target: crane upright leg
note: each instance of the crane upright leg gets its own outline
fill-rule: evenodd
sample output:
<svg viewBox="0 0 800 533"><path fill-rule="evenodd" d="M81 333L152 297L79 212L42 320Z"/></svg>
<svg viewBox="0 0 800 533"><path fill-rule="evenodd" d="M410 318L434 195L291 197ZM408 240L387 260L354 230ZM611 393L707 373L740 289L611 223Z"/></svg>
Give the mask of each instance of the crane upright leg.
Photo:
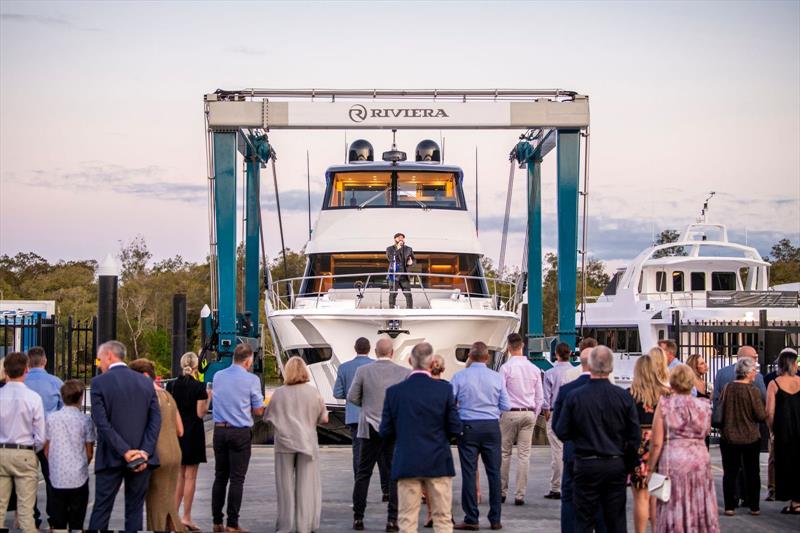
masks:
<svg viewBox="0 0 800 533"><path fill-rule="evenodd" d="M236 343L237 326L236 321L236 215L237 211L236 198L237 185L236 172L237 132L215 132L213 136L215 191L215 220L216 226L218 267L217 272L218 301L217 318L217 353L220 360L226 357L231 357Z"/></svg>
<svg viewBox="0 0 800 533"><path fill-rule="evenodd" d="M580 158L580 130L559 130L557 140L557 170L558 246L558 297L559 303L558 332L559 341L567 343L571 347L575 347L576 335L575 313L576 309L577 254L578 242L578 193Z"/></svg>

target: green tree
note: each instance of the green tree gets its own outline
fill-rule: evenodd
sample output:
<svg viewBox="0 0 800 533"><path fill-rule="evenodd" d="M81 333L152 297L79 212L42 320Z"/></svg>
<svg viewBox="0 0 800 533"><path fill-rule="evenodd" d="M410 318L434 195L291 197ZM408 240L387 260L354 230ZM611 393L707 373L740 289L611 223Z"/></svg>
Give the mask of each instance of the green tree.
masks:
<svg viewBox="0 0 800 533"><path fill-rule="evenodd" d="M800 282L800 247L794 246L788 238L783 238L774 245L771 250L770 257L764 259L771 262L770 275L770 283L773 285L796 282Z"/></svg>
<svg viewBox="0 0 800 533"><path fill-rule="evenodd" d="M677 242L680 236L679 231L672 229L664 229L659 235L654 244L657 246L659 245ZM687 253L684 247L680 246L674 246L658 251L653 254L653 258L657 258L671 256L685 256Z"/></svg>
<svg viewBox="0 0 800 533"><path fill-rule="evenodd" d="M558 315L559 310L558 303L558 257L552 253L548 253L545 257L546 268L543 280L543 322L545 335L553 335L557 331ZM600 295L610 280L604 264L600 259L590 258L586 262L586 296L588 297ZM582 274L579 269L576 281L577 290L575 307L577 308L580 304L582 281Z"/></svg>

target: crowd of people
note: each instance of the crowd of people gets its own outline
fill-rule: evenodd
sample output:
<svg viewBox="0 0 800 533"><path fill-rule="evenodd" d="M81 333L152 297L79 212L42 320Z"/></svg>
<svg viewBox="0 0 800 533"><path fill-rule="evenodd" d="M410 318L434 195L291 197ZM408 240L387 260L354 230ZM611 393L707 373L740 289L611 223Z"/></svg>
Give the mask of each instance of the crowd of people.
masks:
<svg viewBox="0 0 800 533"><path fill-rule="evenodd" d="M723 471L723 516L734 515L742 505L753 515L759 515L761 427L768 427L770 458L769 500L788 501L781 513L800 514L800 473L794 453L800 438L800 381L796 351L786 347L777 358L777 370L763 379L753 347L740 347L736 363L718 370L713 389L707 384L708 363L698 354L681 363L675 342L667 339L637 359L630 390L613 385L613 351L588 337L580 343L580 367L572 368L570 346L556 345L556 365L543 373L524 356L524 339L516 333L507 338L508 356L498 372L489 367L490 351L482 341L472 344L465 368L444 381L445 362L428 342L414 345L407 365L395 363L392 340L378 339L371 359L369 339L357 339L354 359L340 366L333 395L346 401L345 420L353 437L353 530L363 530L370 478L377 464L387 510L385 531L417 532L421 504L428 506L424 526L439 532L480 529L478 464L483 463L489 489L489 528L502 529L502 506L512 495L514 505L526 505L531 445L539 414L543 415L550 447L552 475L544 498L561 501L561 532L626 532L627 486L631 487L635 532L720 532L720 520L707 443L712 426L719 428ZM98 347L99 375L91 381L91 416L82 413L84 383L72 379L64 383L46 372L46 353L39 347L5 356L0 391L0 516L15 508L20 529L36 531L43 521L36 498L40 470L47 486L45 512L50 529L83 529L89 497L89 465L94 459L95 499L87 529L107 530L117 494L124 482L125 530L200 530L191 515L199 465L207 461L203 419L212 398L214 471L211 508L213 532L241 531L240 511L251 452L251 427L260 416L274 429L274 472L278 503L276 532L310 532L320 529L322 494L317 426L329 422L327 409L302 358L292 357L284 364L283 383L266 403L260 381L252 372L253 351L246 343L236 346L230 367L218 372L207 386L197 378L198 356L189 352L182 357L183 375L170 384L169 391L160 386L153 363L145 358L127 362L123 344L112 340ZM459 452L462 518L457 523L452 513L453 441ZM517 467L513 485L509 474L515 445Z"/></svg>

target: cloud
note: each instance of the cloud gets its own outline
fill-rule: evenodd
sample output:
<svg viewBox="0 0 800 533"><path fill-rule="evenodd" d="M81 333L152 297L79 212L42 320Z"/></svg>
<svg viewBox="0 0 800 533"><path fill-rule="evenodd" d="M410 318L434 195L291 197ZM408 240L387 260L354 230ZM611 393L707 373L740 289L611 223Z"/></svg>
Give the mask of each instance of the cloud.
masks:
<svg viewBox="0 0 800 533"><path fill-rule="evenodd" d="M205 205L208 200L208 185L205 180L189 182L171 180L166 177L166 169L155 165L131 167L88 160L74 169L33 170L28 177L18 180L30 186L76 190L106 190L117 194L128 195L165 201L174 201ZM290 189L279 191L282 212L308 211L308 191L301 189ZM277 203L271 181L265 181L262 173L262 209L271 210L277 209ZM321 207L323 192L315 189L311 194L311 203L312 213L316 213ZM237 193L237 206L241 207L241 195ZM10 179L16 179L11 173L5 175ZM241 186L241 175L238 180Z"/></svg>
<svg viewBox="0 0 800 533"><path fill-rule="evenodd" d="M252 56L261 56L266 54L266 50L262 48L256 48L243 45L236 45L238 46L229 47L225 50L230 53Z"/></svg>
<svg viewBox="0 0 800 533"><path fill-rule="evenodd" d="M4 13L0 15L0 20L10 22L14 22L24 24L40 24L50 26L55 26L82 31L103 31L99 28L79 26L67 19L62 17L49 16L33 14L11 13Z"/></svg>

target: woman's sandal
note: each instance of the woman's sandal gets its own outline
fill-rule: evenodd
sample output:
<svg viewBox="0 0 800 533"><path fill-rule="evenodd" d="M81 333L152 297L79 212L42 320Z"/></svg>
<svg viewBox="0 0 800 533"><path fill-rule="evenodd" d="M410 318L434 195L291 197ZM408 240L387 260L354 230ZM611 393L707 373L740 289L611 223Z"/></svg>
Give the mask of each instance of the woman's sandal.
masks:
<svg viewBox="0 0 800 533"><path fill-rule="evenodd" d="M800 515L800 506L796 506L788 505L787 506L783 508L780 512L781 514Z"/></svg>
<svg viewBox="0 0 800 533"><path fill-rule="evenodd" d="M182 524L186 530L193 532L196 531L201 531L201 530L196 524L190 523L183 523L182 521Z"/></svg>
<svg viewBox="0 0 800 533"><path fill-rule="evenodd" d="M424 528L433 528L433 519L430 519L426 521L424 525Z"/></svg>

